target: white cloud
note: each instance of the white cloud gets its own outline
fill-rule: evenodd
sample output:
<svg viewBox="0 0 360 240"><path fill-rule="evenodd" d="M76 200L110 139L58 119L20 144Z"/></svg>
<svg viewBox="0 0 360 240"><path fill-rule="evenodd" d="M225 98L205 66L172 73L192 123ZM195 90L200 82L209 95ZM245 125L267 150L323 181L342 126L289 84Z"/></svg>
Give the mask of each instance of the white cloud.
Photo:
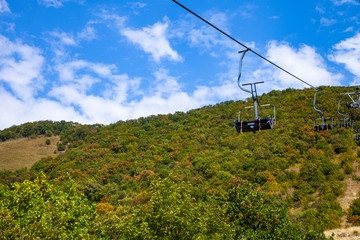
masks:
<svg viewBox="0 0 360 240"><path fill-rule="evenodd" d="M51 35L51 36L56 38L61 45L67 45L72 46L76 45L76 42L73 35L68 33L63 32L59 32L56 31L48 33Z"/></svg>
<svg viewBox="0 0 360 240"><path fill-rule="evenodd" d="M102 10L100 14L99 14L101 18L105 20L112 21L115 23L115 27L119 30L121 30L124 26L127 19L126 17L108 13L106 10ZM112 26L109 27L112 28Z"/></svg>
<svg viewBox="0 0 360 240"><path fill-rule="evenodd" d="M98 22L94 21L89 21L85 26L83 29L76 33L70 32L66 32L57 30L47 33L52 37L51 42L58 46L58 49L60 44L62 46L60 47L71 46L77 46L82 41L92 41L92 40L97 38L96 29L92 26Z"/></svg>
<svg viewBox="0 0 360 240"><path fill-rule="evenodd" d="M334 4L335 5L340 6L338 5L349 4L356 4L356 1L354 0L331 0Z"/></svg>
<svg viewBox="0 0 360 240"><path fill-rule="evenodd" d="M176 33L182 33L178 36L186 39L190 42L190 46L199 48L197 51L208 54L215 58L221 59L218 63L221 69L225 68L224 72L218 73L214 79L213 79L216 84L212 86L197 86L195 91L189 95L197 103L201 103L200 106L208 104L218 103L217 102L248 97L248 95L244 95L238 87L237 82L238 69L240 54L239 56L238 51L243 49L242 47L217 32L217 31L210 27L201 25L199 28L193 25L187 23L185 24L181 22L178 29L175 29ZM210 21L223 29L227 29L228 18L227 15L221 12L212 13L214 17L209 17ZM252 64L254 58L251 54L246 57L245 62ZM250 48L255 49L255 44L242 41ZM246 72L245 76L248 77L251 70L243 68L243 73Z"/></svg>
<svg viewBox="0 0 360 240"><path fill-rule="evenodd" d="M141 91L137 91L140 83L140 78L131 79L126 75L116 75L116 69L112 66L108 66L81 61L65 64L59 68L62 74L67 67L66 74L60 77L60 79L69 80L71 76L75 81L65 82L51 91L50 95L61 101L64 106L79 108L82 116L91 122L95 122L108 123L147 115L172 112L179 108L185 102L193 104L187 94L182 92L175 78L168 75L166 70L159 70L153 75L155 76L153 89L146 94ZM82 84L75 79L80 79L84 83L84 69L86 68L101 76L111 80L107 84L106 92L101 96L96 96L88 93L79 85ZM139 100L134 100L130 102L128 95L131 91L139 96Z"/></svg>
<svg viewBox="0 0 360 240"><path fill-rule="evenodd" d="M186 33L192 33L188 39L195 46L199 46L208 40L208 48L217 52L221 51L224 57L218 65L229 66L228 72L217 75L214 86L194 86L195 90L185 91L178 77L172 75L168 69L162 68L157 70L147 79L151 84L150 88L146 90L140 89L142 79L119 73L117 67L111 64L98 63L70 57L57 59L48 69L51 73L55 72L58 76L52 76L52 88L45 94L48 99L35 97L40 89L32 85L42 80L41 70L45 62L39 50L20 43L13 43L5 38L3 45L11 47L0 47L0 60L11 60L17 64L23 59L27 64L19 66L29 77L23 79L22 90L28 92L28 100L18 97L21 93L13 94L15 90L0 86L0 96L7 104L0 107L1 111L10 116L5 120L0 120L0 127L6 127L26 121L45 120L43 119L77 121L83 123L99 123L108 124L120 120L124 120L156 114L165 114L177 111L185 111L221 101L233 99L238 99L241 93L236 84L236 76L239 54L237 54L238 46L205 26L197 30L192 27L186 28ZM126 18L104 13L102 19L114 22L120 32L151 55L157 63L164 58L179 62L182 58L170 45L171 33L167 33L169 21L159 22L151 26L140 29L136 29L125 27ZM337 77L326 71L322 59L312 48L305 46L298 50L283 44L274 42L269 45L268 55L280 64L287 63L283 66L291 71L300 66L307 72L312 71L322 84L328 81L336 82ZM59 51L68 46L79 46L79 41L94 37L92 27L89 23L82 32L76 33L53 32L49 34L57 40L52 42ZM255 73L260 77L270 73L270 80L276 83L278 88L291 87L296 80L288 78L270 67L265 65ZM218 13L216 22L225 25L227 16ZM0 61L0 70L9 64L5 65ZM253 59L248 56L247 63ZM1 80L8 85L10 81ZM247 44L254 49L254 44ZM34 71L24 71L30 68ZM0 78L6 75L0 73Z"/></svg>
<svg viewBox="0 0 360 240"><path fill-rule="evenodd" d="M227 32L229 31L227 27L228 23L228 19L227 15L223 12L211 12L209 13L210 15L209 22L210 22L216 26L217 27Z"/></svg>
<svg viewBox="0 0 360 240"><path fill-rule="evenodd" d="M77 3L81 4L86 0L38 0L38 3L45 6L46 7L53 7L58 8L62 7L64 2L68 2L70 1L77 2Z"/></svg>
<svg viewBox="0 0 360 240"><path fill-rule="evenodd" d="M177 111L185 111L223 100L233 99L238 93L238 89L234 87L234 83L228 82L213 87L199 86L192 92L188 93L183 90L176 77L170 75L167 69L159 69L154 73L150 90L140 90L141 78L131 78L125 74L118 74L116 66L100 63L94 63L82 60L75 60L58 64L51 69L58 72L58 80L48 92L47 97L52 99L36 98L38 88L26 87L33 83L35 78L41 78L41 66L44 61L37 49L17 43L13 43L2 37L1 44L6 44L6 48L0 47L0 59L8 60L16 49L18 55L28 64L30 58L38 68L31 71L24 71L30 67L25 64L17 66L29 76L21 80L22 92L15 95L0 85L0 96L6 104L1 105L0 110L7 119L0 119L0 128L8 127L14 124L20 124L28 121L47 120L60 120L75 121L83 123L99 123L108 124L120 120L124 120L156 114L165 114ZM100 84L105 89L95 92L89 91L96 84ZM21 94L29 95L26 99L17 97ZM3 79L5 74L0 74ZM13 79L8 79L5 83Z"/></svg>
<svg viewBox="0 0 360 240"><path fill-rule="evenodd" d="M131 79L125 74L119 75L115 66L98 63L94 63L81 60L69 62L56 66L56 69L59 73L59 78L61 82L49 92L49 95L59 100L64 106L73 107L79 110L81 114L87 121L94 122L108 123L123 119L128 119L128 114L129 110L126 106L129 92L136 92L141 93L141 91L137 91L140 81L138 78ZM97 89L97 93L91 93L90 90L97 83L102 84L105 90Z"/></svg>
<svg viewBox="0 0 360 240"><path fill-rule="evenodd" d="M101 123L108 124L120 120L124 120L156 114L165 114L177 111L184 111L236 97L239 91L235 82L229 80L228 76L221 76L221 81L215 86L195 86L195 90L186 92L177 77L171 75L167 69L162 68L155 71L147 80L151 83L151 87L146 90L140 89L142 79L119 73L116 65L92 62L72 57L66 49L67 47L80 46L80 41L95 39L96 33L90 21L81 32L75 33L68 33L60 31L48 32L50 38L48 39L56 55L51 64L46 62L39 49L17 42L12 42L4 37L0 37L0 96L6 104L1 105L0 110L6 118L0 117L0 128L8 127L14 124L18 124L28 121L47 120L58 120L77 121L83 123ZM154 60L158 62L165 58L175 61L182 61L181 57L170 45L169 39L175 36L167 32L170 22L166 19L153 25L139 29L130 28L125 26L126 17L108 14L104 11L101 19L110 21L116 26L118 31L125 36L132 42L151 55ZM214 35L216 44L211 47L220 46L221 42L225 43L224 49L234 49L234 45L229 41L225 41L218 35ZM222 14L215 14L213 20L220 24L225 24L226 16ZM46 74L51 80L51 85L47 84L50 89L41 89L41 83L50 83L45 81L42 74ZM60 6L64 1L50 1L51 4Z"/></svg>
<svg viewBox="0 0 360 240"><path fill-rule="evenodd" d="M13 42L2 36L0 40L0 96L4 103L0 107L1 115L0 128L8 127L14 124L19 124L30 121L45 120L60 120L75 121L83 123L101 123L108 124L119 120L123 120L156 114L172 113L176 111L185 111L218 101L220 99L229 98L234 95L236 91L232 85L228 83L213 87L198 86L192 93L186 93L176 77L170 75L168 70L160 69L155 72L151 81L152 85L150 90L140 90L141 78L132 78L125 74L119 74L115 65L89 62L84 60L76 60L59 62L54 66L49 66L51 71L58 72L58 80L54 75L52 87L45 95L47 97L37 97L41 82L45 81L42 76L43 66L45 62L38 49L18 42ZM101 89L91 90L97 86L102 86ZM63 39L68 35L58 35Z"/></svg>
<svg viewBox="0 0 360 240"><path fill-rule="evenodd" d="M120 33L125 36L133 43L139 46L146 52L151 54L155 62L160 62L160 58L168 58L174 61L181 61L182 59L180 55L174 50L171 47L167 37L166 32L168 26L168 22L163 23L157 22L153 26L145 27L140 30L134 30L130 28L123 28Z"/></svg>
<svg viewBox="0 0 360 240"><path fill-rule="evenodd" d="M118 15L109 13L103 9L100 15L102 19L113 22L115 26L121 35L125 36L130 42L136 45L141 48L145 52L151 54L152 58L155 62L159 63L161 59L165 58L169 59L173 61L183 61L182 57L170 46L169 38L173 37L172 33L168 33L169 20L165 17L163 22L158 22L151 26L140 28L142 29L134 29L125 25L127 18L123 16ZM146 6L141 4L139 7L144 7ZM113 24L108 27L113 28Z"/></svg>
<svg viewBox="0 0 360 240"><path fill-rule="evenodd" d="M178 92L171 94L168 98L163 98L159 95L147 96L141 99L141 101L133 102L129 105L130 109L132 110L129 114L130 118L136 118L153 115L160 114L174 113L176 111L185 111L195 107L199 106L197 102L186 93L184 92Z"/></svg>
<svg viewBox="0 0 360 240"><path fill-rule="evenodd" d="M155 78L154 82L156 91L153 91L149 94L144 95L141 100L131 102L129 106L131 110L130 113L131 118L135 118L157 114L173 113L177 111L186 111L210 104L232 99L239 95L239 89L236 87L235 82L229 81L213 87L203 86L199 86L192 92L186 92L183 90L175 77L169 75L168 71L164 69L161 69L154 74Z"/></svg>
<svg viewBox="0 0 360 240"><path fill-rule="evenodd" d="M87 25L82 31L78 33L77 38L81 40L90 41L96 38L96 33L95 28L89 25Z"/></svg>
<svg viewBox="0 0 360 240"><path fill-rule="evenodd" d="M345 32L353 32L354 30L355 29L351 26L352 27L348 27L348 28L343 31Z"/></svg>
<svg viewBox="0 0 360 240"><path fill-rule="evenodd" d="M137 91L141 94L141 91L138 91L140 80L139 78L130 79L126 74L120 75L116 73L117 69L114 65L107 65L100 63L93 63L81 60L69 62L56 66L57 72L58 70L60 82L61 93L59 96L59 90L52 90L51 95L55 96L63 102L65 98L68 102L65 104L77 104L79 99L72 99L80 94L87 95L95 83L99 83L103 85L105 90L98 92L102 97L116 102L119 104L126 101L128 96L128 92L133 92ZM70 94L64 94L68 92ZM62 94L65 96L60 96Z"/></svg>
<svg viewBox="0 0 360 240"><path fill-rule="evenodd" d="M313 86L328 85L340 85L340 80L342 79L342 75L329 72L326 68L325 60L315 51L315 49L305 45L298 49L294 49L286 43L282 42L271 41L268 45L267 55L268 59L275 63L306 82ZM265 81L267 86L271 89L300 88L309 87L309 86L272 65L266 64L253 73L253 81Z"/></svg>
<svg viewBox="0 0 360 240"><path fill-rule="evenodd" d="M6 0L0 0L0 13L3 12L9 13L11 12L8 6L8 2L7 4Z"/></svg>
<svg viewBox="0 0 360 240"><path fill-rule="evenodd" d="M41 74L41 70L44 62L44 58L40 54L39 49L23 44L19 42L12 42L3 36L0 35L0 82L2 81L9 85L11 89L18 98L23 99L28 99L32 97L36 90L41 88L41 84L43 80L43 78Z"/></svg>
<svg viewBox="0 0 360 240"><path fill-rule="evenodd" d="M39 49L24 44L19 41L13 42L6 38L0 35L0 97L4 103L0 105L1 118L0 116L0 129L16 124L20 124L25 122L43 120L49 119L54 120L59 120L78 121L85 122L86 119L79 114L75 112L73 108L63 106L58 102L41 98L36 98L38 91L41 90L45 82L42 75L43 66L45 61L41 55Z"/></svg>
<svg viewBox="0 0 360 240"><path fill-rule="evenodd" d="M47 7L53 7L58 8L63 6L62 1L60 0L38 0L39 3Z"/></svg>
<svg viewBox="0 0 360 240"><path fill-rule="evenodd" d="M176 111L185 111L223 100L233 99L239 92L238 88L234 88L235 83L229 82L212 87L200 86L190 94L183 90L176 77L170 75L168 70L164 69L160 69L154 72L151 88L146 91L139 90L140 78L131 78L124 74L120 75L116 73L116 68L107 65L91 63L79 60L79 61L67 63L57 68L63 75L59 78L63 80L62 84L52 89L49 95L60 101L63 106L78 109L79 114L89 122L95 123L97 122L106 124L120 120L124 120L147 116L155 114L162 114L173 113ZM81 86L81 82L86 82L85 76L89 75L89 71L94 72L93 78L103 78L101 84L106 84L106 90L102 94L96 96L88 92ZM108 69L110 71L104 71L94 70L99 66L104 69ZM131 96L137 98L130 101L130 92L132 92ZM106 79L111 80L106 83Z"/></svg>
<svg viewBox="0 0 360 240"><path fill-rule="evenodd" d="M336 23L337 21L334 19L330 19L322 17L320 20L320 24L323 26L330 26Z"/></svg>
<svg viewBox="0 0 360 240"><path fill-rule="evenodd" d="M2 113L0 117L0 129L28 122L43 120L50 120L61 121L59 120L73 121L87 123L87 119L82 116L78 113L71 107L64 106L58 102L45 99L41 98L37 99L31 99L24 101L15 97L11 93L7 92L4 88L0 87L0 96L4 104L0 104L0 112Z"/></svg>
<svg viewBox="0 0 360 240"><path fill-rule="evenodd" d="M60 80L65 81L76 81L77 76L75 75L76 71L78 71L86 69L91 71L94 73L103 77L107 77L111 75L113 70L115 69L115 65L104 65L106 64L88 62L83 60L74 60L76 61L69 62L56 66L56 69L59 73Z"/></svg>
<svg viewBox="0 0 360 240"><path fill-rule="evenodd" d="M199 46L202 48L206 47L208 49L212 48L216 46L222 46L229 47L229 43L228 39L223 38L223 35L222 35L212 27L205 25L203 25L199 28L192 26L189 28L188 24L183 27L187 29L182 30L192 46ZM226 15L221 12L216 12L218 13L213 13L209 20L213 24L227 32L227 24L228 20Z"/></svg>
<svg viewBox="0 0 360 240"><path fill-rule="evenodd" d="M54 61L58 64L65 61L65 60L70 58L68 47L81 47L81 41L91 41L97 37L95 28L91 25L95 22L88 22L82 30L75 34L70 32L56 31L48 32L49 38L47 39L51 46L52 51L55 55Z"/></svg>
<svg viewBox="0 0 360 240"><path fill-rule="evenodd" d="M239 50L243 48L233 41L223 35L210 26L202 24L199 27L195 25L189 24L188 22L180 21L182 22L175 24L181 27L179 27L174 29L173 31L177 36L185 39L190 42L190 46L194 47L198 47L200 52L206 52L215 57L219 57L219 48L226 52L231 51L236 53ZM221 12L211 12L211 16L208 17L209 21L227 33L231 34L227 27L229 21L228 17L225 13Z"/></svg>
<svg viewBox="0 0 360 240"><path fill-rule="evenodd" d="M148 4L141 2L136 2L132 4L132 8L143 8Z"/></svg>
<svg viewBox="0 0 360 240"><path fill-rule="evenodd" d="M335 62L344 64L347 70L348 70L353 74L357 76L357 78L360 78L360 33L357 33L356 35L350 38L344 40L337 44L333 46L334 52L329 57L329 59Z"/></svg>
<svg viewBox="0 0 360 240"><path fill-rule="evenodd" d="M177 91L170 94L163 98L160 94L145 96L139 101L130 102L129 107L132 111L129 111L129 118L137 118L151 115L173 113L177 111L186 111L200 107L209 104L216 103L219 97L217 94L223 95L224 93L222 90L226 89L238 93L238 90L232 86L229 88L223 86L212 88L203 86L199 88L192 93L187 93L183 91ZM228 101L229 99L223 99Z"/></svg>
<svg viewBox="0 0 360 240"><path fill-rule="evenodd" d="M157 95L161 95L165 94L168 95L180 91L181 88L175 77L169 76L169 71L165 69L160 69L154 73L156 81L155 79L156 88L155 90Z"/></svg>
<svg viewBox="0 0 360 240"><path fill-rule="evenodd" d="M95 28L90 24L92 23L88 23L81 31L76 34L69 33L56 31L50 32L49 31L50 36L54 37L57 41L56 42L57 45L60 44L63 46L74 46L78 45L79 42L83 40L88 41L90 41L96 38L96 32Z"/></svg>
<svg viewBox="0 0 360 240"><path fill-rule="evenodd" d="M315 9L318 13L322 14L326 13L325 12L324 8L320 7L321 6L316 6Z"/></svg>
<svg viewBox="0 0 360 240"><path fill-rule="evenodd" d="M3 24L5 31L10 32L15 32L15 23L10 23L4 22L1 24Z"/></svg>
<svg viewBox="0 0 360 240"><path fill-rule="evenodd" d="M140 84L142 79L138 78L131 78L126 74L122 74L120 75L115 75L111 76L110 81L111 79L111 84L108 84L108 85L105 91L103 92L104 98L110 99L118 103L123 103L128 102L130 101L129 96L130 92L133 96L141 96L143 93L143 91L139 89Z"/></svg>
<svg viewBox="0 0 360 240"><path fill-rule="evenodd" d="M219 38L217 32L213 29L209 27L205 26L204 26L199 29L192 29L189 33L188 38L190 42L193 46L202 46L207 48L208 49L220 44L222 42Z"/></svg>
<svg viewBox="0 0 360 240"><path fill-rule="evenodd" d="M126 93L128 89L125 88L125 91L115 92L117 90L116 86L111 95L105 96L97 96L88 94L80 89L77 85L71 84L60 86L53 89L50 93L50 95L61 101L62 105L70 108L79 109L78 114L85 119L85 122L96 123L102 123L106 124L120 120L124 120L129 119L130 115L129 113L131 109L122 102L126 97ZM119 95L125 94L125 98ZM126 85L126 81L124 85Z"/></svg>

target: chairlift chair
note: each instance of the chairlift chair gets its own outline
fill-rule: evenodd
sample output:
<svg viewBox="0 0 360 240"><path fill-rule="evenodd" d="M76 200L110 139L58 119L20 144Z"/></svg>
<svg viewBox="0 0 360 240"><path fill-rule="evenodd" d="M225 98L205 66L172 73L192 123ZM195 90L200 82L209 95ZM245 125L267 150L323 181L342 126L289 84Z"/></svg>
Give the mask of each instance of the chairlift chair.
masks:
<svg viewBox="0 0 360 240"><path fill-rule="evenodd" d="M239 88L244 91L251 94L253 100L254 106L245 107L240 110L238 115L238 119L235 123L235 127L238 133L247 132L256 132L262 130L272 129L276 122L275 114L275 106L271 104L260 105L258 101L256 86L258 84L265 83L263 82L257 82L244 84L240 85L241 73L242 63L245 53L250 49L247 49L238 53L242 53L240 60L238 83ZM274 110L273 118L271 115L267 118L258 118L258 106L262 107L266 107L271 106ZM241 112L245 109L250 109L254 107L255 116L255 120L245 121L241 119ZM250 90L244 88L241 86L250 86Z"/></svg>
<svg viewBox="0 0 360 240"><path fill-rule="evenodd" d="M354 92L345 93L341 93L341 94L346 95L351 99L351 103L346 102L346 106L349 108L360 109L360 95L359 88L360 87L356 86L356 91ZM353 99L352 95L355 95Z"/></svg>
<svg viewBox="0 0 360 240"><path fill-rule="evenodd" d="M238 119L235 123L235 127L238 133L239 132L249 132L251 131L255 133L257 131L263 130L272 129L273 127L276 123L275 112L276 109L274 105L270 104L258 105L261 107L266 107L270 106L274 108L273 117L269 116L268 118L258 118L257 105L257 100L253 98L254 102L254 106L245 107L240 110L238 115ZM245 109L252 109L250 108L254 108L255 116L255 120L246 121L242 121L241 118L241 112ZM255 85L257 83L251 83Z"/></svg>
<svg viewBox="0 0 360 240"><path fill-rule="evenodd" d="M350 121L346 121L345 113L340 112L340 104L342 101L343 100L339 100L338 103L338 115L339 113L342 117L342 121L340 118L339 121L338 125L341 129L341 127L346 127L346 128L351 126L352 124L352 122Z"/></svg>
<svg viewBox="0 0 360 240"><path fill-rule="evenodd" d="M351 122L352 124L351 123L352 127L353 132L354 130L355 136L353 139L355 141L359 141L360 139L360 137L358 131L354 129L354 121Z"/></svg>
<svg viewBox="0 0 360 240"><path fill-rule="evenodd" d="M316 90L314 97L314 104L313 106L315 110L321 114L321 118L315 119L314 122L314 130L317 131L321 131L331 129L333 128L333 119L329 117L325 118L323 112L315 107L316 103L316 98L317 92L320 90ZM327 120L329 119L331 120L331 124L325 124L326 119ZM317 125L316 122L319 121L320 119L322 124Z"/></svg>

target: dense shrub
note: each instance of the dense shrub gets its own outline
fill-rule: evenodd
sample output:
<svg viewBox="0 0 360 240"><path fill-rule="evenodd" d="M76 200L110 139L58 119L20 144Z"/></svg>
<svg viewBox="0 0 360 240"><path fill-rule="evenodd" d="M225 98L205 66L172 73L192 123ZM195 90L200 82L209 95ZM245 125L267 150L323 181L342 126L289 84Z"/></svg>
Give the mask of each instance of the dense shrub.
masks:
<svg viewBox="0 0 360 240"><path fill-rule="evenodd" d="M84 239L90 237L90 231L96 216L94 206L88 203L81 194L77 190L73 181L67 181L62 189L52 184L47 181L45 175L41 174L33 181L26 180L22 183L15 183L10 187L5 186L0 184L0 239L70 239L79 238Z"/></svg>

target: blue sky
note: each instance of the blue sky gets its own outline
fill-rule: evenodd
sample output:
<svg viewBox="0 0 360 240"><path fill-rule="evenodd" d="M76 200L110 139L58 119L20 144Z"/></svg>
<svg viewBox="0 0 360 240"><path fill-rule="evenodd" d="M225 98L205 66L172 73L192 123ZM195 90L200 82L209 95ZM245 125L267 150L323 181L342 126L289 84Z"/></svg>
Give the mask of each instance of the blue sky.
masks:
<svg viewBox="0 0 360 240"><path fill-rule="evenodd" d="M42 120L63 120L84 123L100 123L105 124L152 115L185 111L224 101L244 99L250 96L237 87L239 56L238 51L244 49L225 37L169 0L136 1L116 0L0 0L0 97L2 101L0 108L0 129L27 122ZM284 1L252 0L228 0L224 1L206 0L178 0L183 4L228 33L246 45L314 86L326 85L345 86L360 84L360 3L354 0ZM265 81L258 89L260 93L292 87L301 89L307 86L270 65L249 51L244 58L242 82Z"/></svg>

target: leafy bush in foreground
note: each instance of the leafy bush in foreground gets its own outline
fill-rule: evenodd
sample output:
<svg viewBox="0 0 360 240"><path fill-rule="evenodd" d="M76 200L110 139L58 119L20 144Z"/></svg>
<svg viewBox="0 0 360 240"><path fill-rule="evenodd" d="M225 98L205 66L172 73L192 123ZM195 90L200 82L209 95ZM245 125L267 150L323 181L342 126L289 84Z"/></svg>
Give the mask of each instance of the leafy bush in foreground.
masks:
<svg viewBox="0 0 360 240"><path fill-rule="evenodd" d="M14 183L11 188L0 184L0 239L33 239L37 238L44 239L72 239L77 238L84 239L90 236L89 230L91 228L96 215L94 209L94 205L89 205L82 195L77 191L73 181L69 180L62 189L48 182L44 174L41 174L33 181L26 180L22 183Z"/></svg>

